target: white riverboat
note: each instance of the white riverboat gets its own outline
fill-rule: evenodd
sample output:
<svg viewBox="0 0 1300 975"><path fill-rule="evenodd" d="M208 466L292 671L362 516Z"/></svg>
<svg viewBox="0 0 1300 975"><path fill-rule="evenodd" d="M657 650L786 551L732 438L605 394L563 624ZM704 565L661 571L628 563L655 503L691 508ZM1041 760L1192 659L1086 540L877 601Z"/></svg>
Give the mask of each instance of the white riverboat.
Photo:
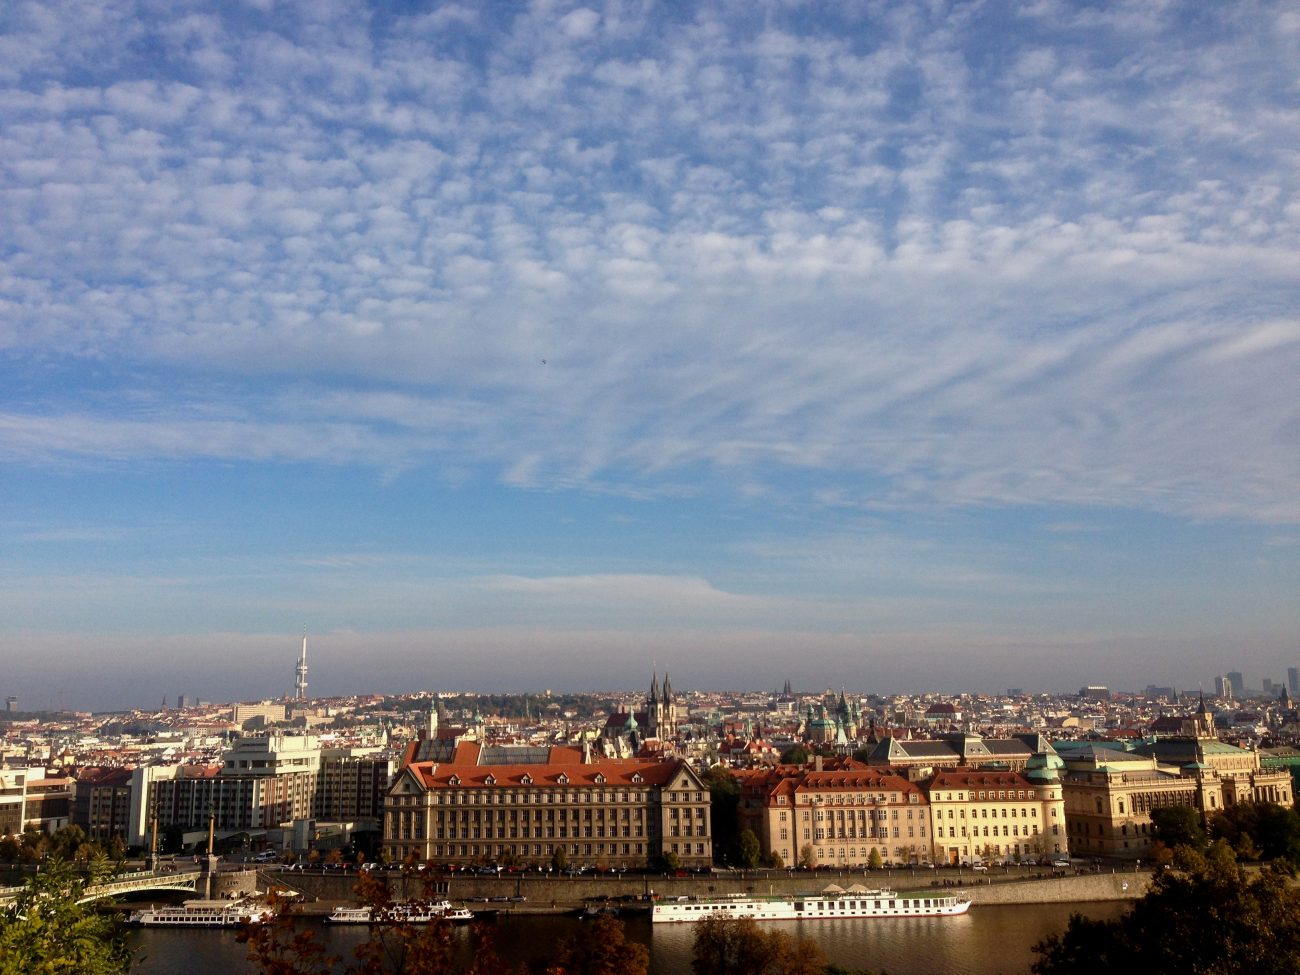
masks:
<svg viewBox="0 0 1300 975"><path fill-rule="evenodd" d="M332 924L421 924L443 919L459 923L473 921L473 914L469 910L453 908L451 904L445 901L410 904L397 904L381 914L380 919L375 922L373 908L368 906L355 908L337 907L325 922Z"/></svg>
<svg viewBox="0 0 1300 975"><path fill-rule="evenodd" d="M244 901L213 901L191 900L180 906L167 906L151 907L130 913L127 924L145 927L189 927L230 928L246 923L261 923L271 920L275 913L263 904Z"/></svg>
<svg viewBox="0 0 1300 975"><path fill-rule="evenodd" d="M965 892L929 895L914 893L900 895L889 889L870 889L857 885L846 890L833 885L820 892L778 896L736 895L725 897L657 901L652 911L652 922L657 923L698 922L714 916L735 918L748 917L758 920L810 920L814 919L960 915L968 912L971 901Z"/></svg>

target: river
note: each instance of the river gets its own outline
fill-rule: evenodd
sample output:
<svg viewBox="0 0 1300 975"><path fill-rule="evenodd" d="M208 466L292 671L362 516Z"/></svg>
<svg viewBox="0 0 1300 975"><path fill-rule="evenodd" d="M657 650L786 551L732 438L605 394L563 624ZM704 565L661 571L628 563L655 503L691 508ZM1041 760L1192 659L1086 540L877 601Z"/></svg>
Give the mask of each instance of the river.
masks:
<svg viewBox="0 0 1300 975"><path fill-rule="evenodd" d="M968 915L952 918L888 918L770 923L818 941L832 963L887 971L892 975L1025 975L1034 957L1030 947L1049 933L1063 931L1073 910L1098 919L1117 917L1127 905L1120 902L972 907ZM133 946L143 948L146 958L138 971L143 975L241 975L254 971L233 931L157 929L136 930L131 936ZM551 916L516 916L497 921L497 951L511 965L552 954L558 940L584 923L574 918ZM651 947L650 975L679 975L690 971L693 925L651 925L646 917L627 921L628 936ZM330 952L351 961L351 949L367 936L365 928L331 927L312 920Z"/></svg>

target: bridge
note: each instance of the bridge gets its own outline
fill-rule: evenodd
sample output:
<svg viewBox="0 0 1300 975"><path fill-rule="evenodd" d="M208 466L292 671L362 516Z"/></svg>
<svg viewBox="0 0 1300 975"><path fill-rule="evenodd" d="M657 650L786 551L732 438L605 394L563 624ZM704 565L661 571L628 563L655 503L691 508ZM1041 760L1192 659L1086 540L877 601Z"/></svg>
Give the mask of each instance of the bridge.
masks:
<svg viewBox="0 0 1300 975"><path fill-rule="evenodd" d="M102 883L86 887L77 903L86 903L109 897L149 890L177 890L195 892L198 880L207 878L200 873L192 871L187 873L139 871L120 875ZM0 905L10 903L25 890L24 886L0 888Z"/></svg>

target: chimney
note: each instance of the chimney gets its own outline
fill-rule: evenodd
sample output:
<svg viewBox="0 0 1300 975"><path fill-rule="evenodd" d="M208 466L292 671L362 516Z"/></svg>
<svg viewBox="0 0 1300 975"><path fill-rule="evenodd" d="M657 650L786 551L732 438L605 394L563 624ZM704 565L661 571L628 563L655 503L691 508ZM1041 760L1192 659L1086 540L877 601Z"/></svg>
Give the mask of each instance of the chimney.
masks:
<svg viewBox="0 0 1300 975"><path fill-rule="evenodd" d="M823 757L818 753L814 758L814 770L817 772L822 772L823 768Z"/></svg>

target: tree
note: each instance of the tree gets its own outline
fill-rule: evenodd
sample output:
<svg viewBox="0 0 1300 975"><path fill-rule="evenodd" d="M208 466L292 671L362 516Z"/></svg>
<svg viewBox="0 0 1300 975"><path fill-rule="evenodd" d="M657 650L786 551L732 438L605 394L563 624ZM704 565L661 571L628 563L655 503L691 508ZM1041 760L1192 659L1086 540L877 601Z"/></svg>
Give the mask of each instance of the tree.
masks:
<svg viewBox="0 0 1300 975"><path fill-rule="evenodd" d="M342 850L338 848L334 848L328 852L324 859L326 863L334 865L339 865L343 863L343 855Z"/></svg>
<svg viewBox="0 0 1300 975"><path fill-rule="evenodd" d="M1231 850L1223 841L1204 856L1185 843L1179 851L1180 872L1163 872L1153 880L1149 892L1118 920L1093 921L1075 914L1063 935L1051 935L1033 948L1040 957L1030 969L1037 975L1093 975L1100 972L1151 975L1184 975L1189 972L1212 972L1218 975L1278 975L1300 971L1300 891L1289 888L1282 873L1267 869L1252 881L1236 863Z"/></svg>
<svg viewBox="0 0 1300 975"><path fill-rule="evenodd" d="M781 760L782 764L795 765L804 765L809 761L810 755L808 750L802 746L796 746L781 755Z"/></svg>
<svg viewBox="0 0 1300 975"><path fill-rule="evenodd" d="M746 829L740 833L738 848L738 858L741 865L747 868L755 868L759 863L761 852L760 842L752 830Z"/></svg>
<svg viewBox="0 0 1300 975"><path fill-rule="evenodd" d="M697 924L693 949L692 972L696 975L820 975L825 965L825 957L818 945L810 939L796 938L784 931L764 932L750 917L735 918L716 915Z"/></svg>
<svg viewBox="0 0 1300 975"><path fill-rule="evenodd" d="M867 763L874 749L871 747L864 747L855 750L852 755L853 760L863 763Z"/></svg>
<svg viewBox="0 0 1300 975"><path fill-rule="evenodd" d="M662 853L661 860L664 870L669 871L676 871L682 869L682 862L679 856L675 853L670 851Z"/></svg>
<svg viewBox="0 0 1300 975"><path fill-rule="evenodd" d="M564 844L560 844L555 847L555 851L552 857L551 863L556 872L565 870L567 866L567 856Z"/></svg>
<svg viewBox="0 0 1300 975"><path fill-rule="evenodd" d="M724 863L733 862L738 852L739 831L738 812L740 795L738 782L733 774L723 766L717 765L708 769L702 776L702 780L709 790L711 805L711 820L713 828L713 846L716 860Z"/></svg>
<svg viewBox="0 0 1300 975"><path fill-rule="evenodd" d="M330 975L341 957L329 955L313 930L298 931L297 918L292 903L282 900L274 890L266 899L277 915L271 922L243 925L237 936L238 942L249 947L248 959L262 975Z"/></svg>
<svg viewBox="0 0 1300 975"><path fill-rule="evenodd" d="M585 924L579 933L562 939L554 962L546 967L547 975L646 975L649 962L649 952L645 945L627 940L624 925L612 916L598 916L590 925Z"/></svg>
<svg viewBox="0 0 1300 975"><path fill-rule="evenodd" d="M1157 808L1151 812L1151 819L1156 831L1156 838L1171 848L1186 846L1196 850L1204 849L1206 837L1198 811L1190 806L1177 805Z"/></svg>
<svg viewBox="0 0 1300 975"><path fill-rule="evenodd" d="M1208 832L1212 838L1226 840L1243 859L1282 859L1300 865L1300 815L1294 810L1272 803L1238 803L1223 810L1210 818Z"/></svg>
<svg viewBox="0 0 1300 975"><path fill-rule="evenodd" d="M126 946L126 938L113 918L98 914L91 905L77 904L86 886L71 865L60 858L55 858L30 880L17 898L12 910L0 911L0 975L117 975L130 972L134 952ZM107 878L109 870L102 861L91 862L88 880L92 885Z"/></svg>
<svg viewBox="0 0 1300 975"><path fill-rule="evenodd" d="M799 857L799 862L800 866L810 870L814 869L816 865L815 851L811 843L805 843L800 850Z"/></svg>
<svg viewBox="0 0 1300 975"><path fill-rule="evenodd" d="M878 870L883 868L883 860L877 848L873 847L870 852L867 864L870 869Z"/></svg>
<svg viewBox="0 0 1300 975"><path fill-rule="evenodd" d="M779 852L773 850L768 856L768 866L772 869L785 869L785 863Z"/></svg>

